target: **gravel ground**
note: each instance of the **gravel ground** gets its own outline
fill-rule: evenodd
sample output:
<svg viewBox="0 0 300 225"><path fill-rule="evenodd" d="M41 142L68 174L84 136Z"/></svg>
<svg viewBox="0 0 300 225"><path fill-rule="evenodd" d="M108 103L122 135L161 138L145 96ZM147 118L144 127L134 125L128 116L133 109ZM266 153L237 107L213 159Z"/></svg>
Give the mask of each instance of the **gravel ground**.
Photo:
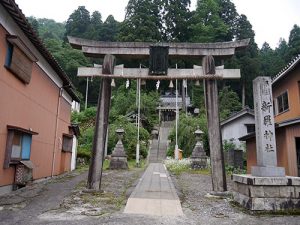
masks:
<svg viewBox="0 0 300 225"><path fill-rule="evenodd" d="M126 201L142 174L143 169L133 169L126 171L110 171L108 170L104 172L102 185L104 192L100 193L93 193L85 191L85 185L87 174L86 172L75 172L59 178L27 187L0 198L0 224L83 224L87 225L92 224L105 224L109 225L118 224L126 225L157 224L188 224L206 224L210 225L217 224L227 224L231 225L244 224L271 224L289 224L293 225L300 224L300 217L290 216L259 216L251 215L239 208L232 205L229 199L219 199L206 196L211 190L211 178L207 175L184 173L180 175L172 175L172 179L174 183L181 201L185 216L181 217L155 217L138 215L122 214Z"/></svg>
<svg viewBox="0 0 300 225"><path fill-rule="evenodd" d="M226 199L215 198L209 195L209 193L212 189L211 181L211 177L208 175L185 173L180 174L182 175L172 175L172 179L176 188L182 204L182 207L188 223L195 224L226 224L230 225L243 224L247 225L254 224L272 225L277 224L289 224L293 225L300 224L300 216L284 216L264 215L266 216L253 215L248 211L236 206L233 203L230 198ZM227 182L228 190L231 191L232 183L230 177L228 177Z"/></svg>

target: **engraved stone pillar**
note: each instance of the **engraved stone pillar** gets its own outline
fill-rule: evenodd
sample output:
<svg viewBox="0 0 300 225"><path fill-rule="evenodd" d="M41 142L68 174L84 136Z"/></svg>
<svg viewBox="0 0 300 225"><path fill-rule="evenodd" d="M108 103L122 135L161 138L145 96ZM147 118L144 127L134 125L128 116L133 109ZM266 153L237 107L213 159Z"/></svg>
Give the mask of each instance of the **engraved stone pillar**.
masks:
<svg viewBox="0 0 300 225"><path fill-rule="evenodd" d="M257 165L251 168L251 173L253 176L270 177L276 177L285 176L285 169L282 167L277 167L277 160L276 145L275 132L274 119L273 104L271 82L271 77L257 77L253 82L253 91L254 101L256 136Z"/></svg>

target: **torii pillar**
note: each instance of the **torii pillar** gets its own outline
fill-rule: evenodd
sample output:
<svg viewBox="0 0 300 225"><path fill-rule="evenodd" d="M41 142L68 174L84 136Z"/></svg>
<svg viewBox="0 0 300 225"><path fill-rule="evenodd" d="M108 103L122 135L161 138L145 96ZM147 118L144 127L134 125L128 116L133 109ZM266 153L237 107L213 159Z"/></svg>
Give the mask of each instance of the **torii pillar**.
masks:
<svg viewBox="0 0 300 225"><path fill-rule="evenodd" d="M220 192L227 191L226 178L224 159L220 126L219 107L217 80L215 79L204 79L204 85L205 101L207 116L208 131L210 152L211 166L211 170L213 191ZM202 66L204 75L216 75L214 57L210 55L204 57L202 61Z"/></svg>
<svg viewBox="0 0 300 225"><path fill-rule="evenodd" d="M108 125L109 112L111 95L111 78L102 78L100 85L98 101L97 110L96 120L95 131L93 142L91 162L90 164L88 176L87 187L88 189L99 190L101 186L102 174L102 169L103 165L106 140ZM115 58L113 55L106 55L104 59L102 70L102 74L114 74Z"/></svg>

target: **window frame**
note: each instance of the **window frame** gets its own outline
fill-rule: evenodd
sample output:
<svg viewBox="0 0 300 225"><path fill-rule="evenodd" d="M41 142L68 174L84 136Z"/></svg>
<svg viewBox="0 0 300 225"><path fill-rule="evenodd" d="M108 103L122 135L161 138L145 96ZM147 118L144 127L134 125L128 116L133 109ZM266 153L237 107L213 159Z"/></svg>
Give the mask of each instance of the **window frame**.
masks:
<svg viewBox="0 0 300 225"><path fill-rule="evenodd" d="M64 152L72 152L73 142L73 136L72 134L68 134L64 133L63 135L62 142L62 149L60 149ZM69 143L66 143L66 141L69 141Z"/></svg>
<svg viewBox="0 0 300 225"><path fill-rule="evenodd" d="M281 93L281 94L276 97L276 115L279 115L285 113L285 112L289 111L290 107L290 103L289 98L288 90L285 90L285 91ZM287 108L285 108L284 99L285 98L283 98L286 93L287 98L286 96L287 102ZM282 104L282 111L280 111L280 104Z"/></svg>
<svg viewBox="0 0 300 225"><path fill-rule="evenodd" d="M6 35L7 45L7 50L5 60L4 67L9 71L18 79L25 84L29 84L31 80L32 74L33 63L38 61L37 57L33 54L33 53L24 43L18 36L14 35Z"/></svg>
<svg viewBox="0 0 300 225"><path fill-rule="evenodd" d="M6 169L10 167L10 165L19 163L21 161L26 160L30 160L31 151L32 137L34 135L38 135L38 133L33 131L18 127L9 125L7 125L7 137L5 153L5 158L3 167ZM22 137L20 141L21 145L20 158L14 158L12 157L13 145L13 140L16 133ZM30 144L29 154L29 158L23 158L22 150L24 150L24 148L22 148L22 144L23 136L25 136L26 135L31 137Z"/></svg>

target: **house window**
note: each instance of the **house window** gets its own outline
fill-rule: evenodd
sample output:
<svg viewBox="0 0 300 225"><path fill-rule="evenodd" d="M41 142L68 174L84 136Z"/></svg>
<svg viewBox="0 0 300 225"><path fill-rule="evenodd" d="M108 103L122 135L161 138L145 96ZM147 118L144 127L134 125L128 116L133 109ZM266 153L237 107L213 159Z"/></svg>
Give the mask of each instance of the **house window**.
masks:
<svg viewBox="0 0 300 225"><path fill-rule="evenodd" d="M31 79L32 69L33 62L37 62L37 59L32 53L26 45L16 36L8 35L7 38L7 52L4 66L19 79L26 84L29 84Z"/></svg>
<svg viewBox="0 0 300 225"><path fill-rule="evenodd" d="M4 168L8 168L10 164L18 163L19 162L23 160L30 160L31 151L32 135L36 135L38 133L32 131L17 127L13 126L7 126L8 130L7 140L6 145L6 152L5 157Z"/></svg>
<svg viewBox="0 0 300 225"><path fill-rule="evenodd" d="M5 63L5 67L9 68L11 65L12 57L13 49L13 45L10 43L8 43L7 47L7 51Z"/></svg>
<svg viewBox="0 0 300 225"><path fill-rule="evenodd" d="M245 124L247 128L247 132L248 134L251 133L255 132L255 124Z"/></svg>
<svg viewBox="0 0 300 225"><path fill-rule="evenodd" d="M288 92L287 91L285 92L279 96L277 98L277 112L280 113L287 111L289 108L288 96Z"/></svg>
<svg viewBox="0 0 300 225"><path fill-rule="evenodd" d="M62 147L62 151L67 152L72 152L73 139L73 135L67 134L63 134L63 140Z"/></svg>

